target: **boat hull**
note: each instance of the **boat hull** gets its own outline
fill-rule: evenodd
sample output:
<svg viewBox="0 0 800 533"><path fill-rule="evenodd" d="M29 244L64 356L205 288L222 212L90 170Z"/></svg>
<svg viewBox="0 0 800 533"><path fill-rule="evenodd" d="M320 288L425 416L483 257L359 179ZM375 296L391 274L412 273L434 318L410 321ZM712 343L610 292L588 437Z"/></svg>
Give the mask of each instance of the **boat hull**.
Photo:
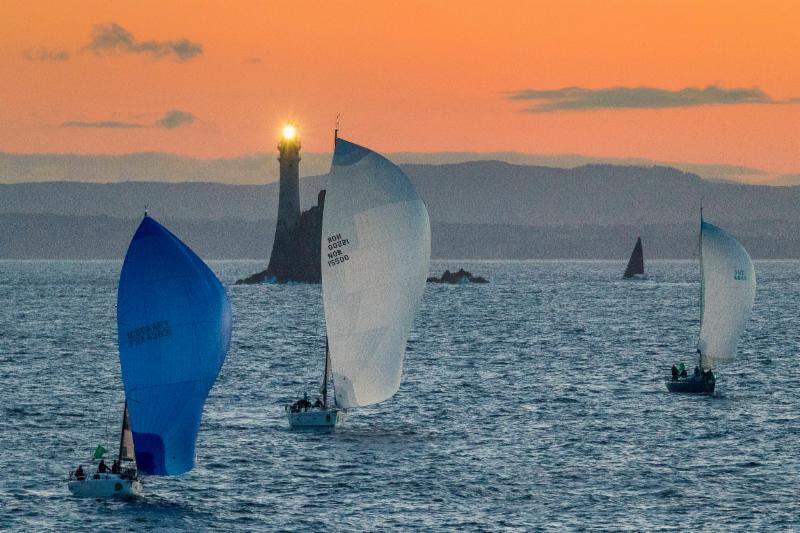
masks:
<svg viewBox="0 0 800 533"><path fill-rule="evenodd" d="M122 478L119 474L105 473L102 474L98 473L89 475L85 480L77 480L73 479L68 482L68 488L75 497L94 498L133 498L141 495L142 491L142 484L138 479Z"/></svg>
<svg viewBox="0 0 800 533"><path fill-rule="evenodd" d="M288 421L291 429L300 430L316 430L333 431L336 427L341 426L346 417L346 411L338 409L311 409L306 411L292 412L287 413Z"/></svg>
<svg viewBox="0 0 800 533"><path fill-rule="evenodd" d="M708 381L692 379L681 379L677 380L666 380L665 383L669 392L695 394L713 394L715 389L715 381Z"/></svg>

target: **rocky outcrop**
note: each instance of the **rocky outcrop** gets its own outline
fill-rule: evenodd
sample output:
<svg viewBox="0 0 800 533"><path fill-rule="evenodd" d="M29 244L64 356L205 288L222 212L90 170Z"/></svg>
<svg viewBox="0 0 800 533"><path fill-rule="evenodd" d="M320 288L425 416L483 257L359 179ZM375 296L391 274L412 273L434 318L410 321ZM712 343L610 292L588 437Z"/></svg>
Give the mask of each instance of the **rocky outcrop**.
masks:
<svg viewBox="0 0 800 533"><path fill-rule="evenodd" d="M458 272L452 273L448 270L445 271L440 278L434 277L429 277L426 282L433 283L461 284L464 283L488 283L488 280L480 276L474 276L469 272L459 268Z"/></svg>
<svg viewBox="0 0 800 533"><path fill-rule="evenodd" d="M325 195L325 190L321 190L318 196L318 202L316 206L302 213L298 222L285 241L285 245L278 247L274 250L267 269L244 279L237 280L235 284L281 283L294 282L319 283L321 279L320 247L322 231L322 223Z"/></svg>

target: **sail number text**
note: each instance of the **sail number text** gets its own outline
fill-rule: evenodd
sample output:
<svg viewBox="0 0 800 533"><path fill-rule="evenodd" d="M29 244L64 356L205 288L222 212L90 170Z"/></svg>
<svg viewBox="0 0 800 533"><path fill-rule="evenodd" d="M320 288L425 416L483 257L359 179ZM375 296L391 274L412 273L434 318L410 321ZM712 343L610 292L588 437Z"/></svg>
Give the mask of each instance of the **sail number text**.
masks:
<svg viewBox="0 0 800 533"><path fill-rule="evenodd" d="M349 257L346 253L346 247L350 244L348 239L342 238L341 234L337 234L327 237L328 259L327 263L329 268L331 268L338 264L343 263L349 260Z"/></svg>
<svg viewBox="0 0 800 533"><path fill-rule="evenodd" d="M142 344L146 342L171 335L171 329L168 321L164 320L160 321L154 322L130 331L127 334L127 338L129 345L134 346Z"/></svg>
<svg viewBox="0 0 800 533"><path fill-rule="evenodd" d="M747 279L746 271L743 269L735 269L734 272L734 280L739 281L746 281Z"/></svg>

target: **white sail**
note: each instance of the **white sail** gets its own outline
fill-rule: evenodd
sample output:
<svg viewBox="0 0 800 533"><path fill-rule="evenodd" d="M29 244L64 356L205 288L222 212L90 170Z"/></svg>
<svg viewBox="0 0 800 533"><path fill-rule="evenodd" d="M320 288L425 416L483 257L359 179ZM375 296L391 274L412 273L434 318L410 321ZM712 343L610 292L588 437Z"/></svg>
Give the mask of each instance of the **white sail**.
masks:
<svg viewBox="0 0 800 533"><path fill-rule="evenodd" d="M711 368L716 364L734 360L739 339L745 328L751 312L754 301L756 284L755 271L749 254L737 240L720 228L706 222L701 222L700 245L702 277L701 282L701 303L702 313L700 334L698 348L702 355L702 368Z"/></svg>
<svg viewBox="0 0 800 533"><path fill-rule="evenodd" d="M321 259L323 294L332 375L337 405L344 408L373 404L391 397L399 388L407 338L425 286L430 256L430 227L427 209L407 177L396 165L373 151L337 138L324 206Z"/></svg>

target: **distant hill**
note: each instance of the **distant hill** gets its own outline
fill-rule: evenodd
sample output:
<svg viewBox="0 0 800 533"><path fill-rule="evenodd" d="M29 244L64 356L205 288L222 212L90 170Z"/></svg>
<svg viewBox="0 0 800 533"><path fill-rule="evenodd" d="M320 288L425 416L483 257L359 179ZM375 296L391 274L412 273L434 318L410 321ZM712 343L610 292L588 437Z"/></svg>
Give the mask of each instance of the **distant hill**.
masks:
<svg viewBox="0 0 800 533"><path fill-rule="evenodd" d="M428 206L432 222L434 256L446 258L626 258L638 232L645 238L645 257L694 257L700 200L704 198L707 219L723 224L742 240L755 257L800 257L796 227L800 224L800 187L769 187L705 181L698 176L667 167L589 165L568 169L484 161L437 165L402 165ZM133 182L107 184L58 182L0 185L0 258L120 258L146 204L152 214L182 236L206 258L266 258L270 250L277 208L277 185L229 185L210 183L177 183ZM325 186L326 176L301 178L301 196L304 209L316 203L316 193Z"/></svg>
<svg viewBox="0 0 800 533"><path fill-rule="evenodd" d="M613 225L618 224L638 226L642 224L691 222L697 220L702 197L710 218L717 221L768 220L785 220L800 221L800 187L781 188L706 181L698 176L667 167L645 167L590 165L569 169L513 165L497 162L474 162L454 165L408 165L404 167L429 207L433 219L445 222L545 226Z"/></svg>
<svg viewBox="0 0 800 533"><path fill-rule="evenodd" d="M116 155L0 152L0 183L59 181L110 183L152 181L169 183L188 182L208 182L232 184L261 184L274 182L278 180L277 152L264 152L239 156L205 159L160 152L143 152ZM743 182L754 179L758 181L769 179L768 174L759 169L730 165L662 162L638 158L607 158L568 154L529 154L514 152L397 152L384 155L397 164L440 165L480 161L501 161L520 166L540 166L560 168L571 168L594 164L647 167L657 165L670 167L698 174L707 179ZM302 152L301 177L326 174L330 168L332 153Z"/></svg>
<svg viewBox="0 0 800 533"><path fill-rule="evenodd" d="M492 160L448 165L402 165L428 206L432 220L461 224L494 224L538 226L679 223L697 220L700 202L703 197L709 218L720 221L767 220L800 221L800 187L771 187L706 181L697 176L666 167L645 167L590 165L570 169L513 165ZM65 182L0 184L0 213L29 213L75 215L103 215L123 218L138 217L147 203L156 215L193 219L239 218L246 220L274 219L277 211L277 184L257 185L230 185L211 183L171 183L147 182L100 184ZM317 192L325 185L325 176L301 178L301 196L304 209L314 206Z"/></svg>

